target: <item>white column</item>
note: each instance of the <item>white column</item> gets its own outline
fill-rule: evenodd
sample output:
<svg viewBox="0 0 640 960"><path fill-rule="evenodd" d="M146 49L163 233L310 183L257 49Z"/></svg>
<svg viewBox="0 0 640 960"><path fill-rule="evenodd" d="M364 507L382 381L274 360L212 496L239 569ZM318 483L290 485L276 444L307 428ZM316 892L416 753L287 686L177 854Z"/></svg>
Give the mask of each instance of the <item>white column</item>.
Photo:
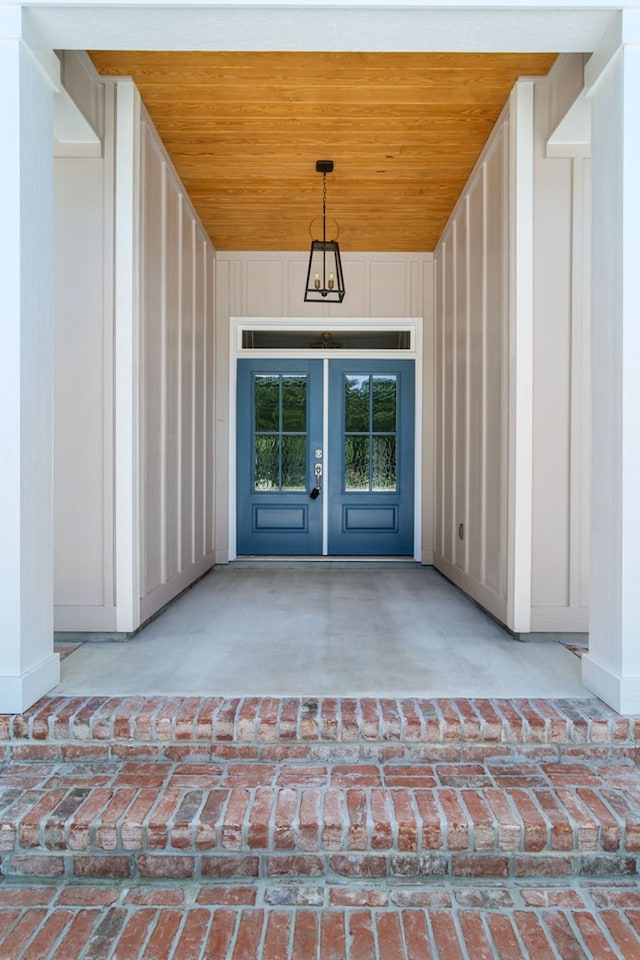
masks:
<svg viewBox="0 0 640 960"><path fill-rule="evenodd" d="M582 675L584 684L621 713L640 713L640 177L640 11L630 11L621 15L615 34L608 37L609 49L604 56L592 58L595 76L586 75L591 86L593 231L592 264L592 505L590 632L589 655L583 658Z"/></svg>
<svg viewBox="0 0 640 960"><path fill-rule="evenodd" d="M2 341L0 351L0 712L23 711L59 681L59 658L53 651L52 449L53 305L53 84L16 31L9 30L6 17L0 32L0 273Z"/></svg>

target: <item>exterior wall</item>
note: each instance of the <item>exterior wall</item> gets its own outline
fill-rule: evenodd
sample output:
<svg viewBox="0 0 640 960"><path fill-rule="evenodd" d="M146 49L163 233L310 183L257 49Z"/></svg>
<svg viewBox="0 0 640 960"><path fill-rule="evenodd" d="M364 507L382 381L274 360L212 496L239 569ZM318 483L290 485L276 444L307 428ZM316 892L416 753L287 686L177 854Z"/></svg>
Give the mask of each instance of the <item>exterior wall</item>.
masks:
<svg viewBox="0 0 640 960"><path fill-rule="evenodd" d="M533 445L532 554L532 631L584 631L588 630L590 426L589 332L590 160L581 156L547 158L545 146L555 124L555 103L565 101L559 88L568 72L560 63L547 82L535 85L534 198ZM566 58L581 65L582 57Z"/></svg>
<svg viewBox="0 0 640 960"><path fill-rule="evenodd" d="M105 222L103 198L105 179L105 159L59 158L55 160L56 210L56 304L54 431L54 515L55 629L114 629L112 498L113 447L110 318L105 300Z"/></svg>
<svg viewBox="0 0 640 960"><path fill-rule="evenodd" d="M508 426L506 414L508 390L508 292L507 275L509 235L508 175L509 165L509 114L504 111L435 251L436 506L435 511L434 564L500 619L507 621L507 490Z"/></svg>
<svg viewBox="0 0 640 960"><path fill-rule="evenodd" d="M436 250L436 500L435 565L516 633L585 631L588 624L589 412L588 283L589 161L581 156L547 159L546 142L558 119L557 103L564 101L560 83L575 76L564 67L542 83L519 82L475 169Z"/></svg>
<svg viewBox="0 0 640 960"><path fill-rule="evenodd" d="M70 156L69 144L56 162L56 248L55 627L58 631L129 633L213 564L214 528L214 252L130 81L101 84L66 55L66 73L73 78L72 92L102 130L102 157Z"/></svg>
<svg viewBox="0 0 640 960"><path fill-rule="evenodd" d="M141 620L146 619L213 564L214 524L214 312L213 308L214 251L170 163L149 119L143 115L140 128L140 485L140 578Z"/></svg>
<svg viewBox="0 0 640 960"><path fill-rule="evenodd" d="M347 293L342 304L325 305L304 303L303 295L308 259L308 252L274 253L234 252L218 251L216 263L217 424L216 451L218 468L217 481L216 523L217 527L216 563L228 561L229 465L229 317L237 316L316 318L392 318L424 317L423 346L425 355L423 387L423 538L422 562L431 563L433 500L432 468L433 460L433 394L432 365L433 336L432 317L433 262L431 254L342 253Z"/></svg>
<svg viewBox="0 0 640 960"><path fill-rule="evenodd" d="M86 69L79 57L67 53L62 60L62 76L73 94L83 103L102 144L99 157L85 157L82 145L65 145L55 158L55 231L54 482L54 622L56 630L115 630L113 504L114 441L113 434L113 297L108 275L111 268L112 224L108 200L113 190L113 145L112 108L106 136L104 123L105 89Z"/></svg>

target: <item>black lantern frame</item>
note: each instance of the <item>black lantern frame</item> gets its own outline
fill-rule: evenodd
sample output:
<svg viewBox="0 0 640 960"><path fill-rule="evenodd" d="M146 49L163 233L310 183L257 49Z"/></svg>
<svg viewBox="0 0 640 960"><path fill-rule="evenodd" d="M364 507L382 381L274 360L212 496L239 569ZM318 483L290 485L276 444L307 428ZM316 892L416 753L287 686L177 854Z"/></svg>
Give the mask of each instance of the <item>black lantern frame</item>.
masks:
<svg viewBox="0 0 640 960"><path fill-rule="evenodd" d="M323 174L322 221L322 240L312 240L306 281L304 301L309 302L342 302L345 294L344 280L339 247L337 240L326 240L326 174L333 172L333 161L327 160L318 160L316 164L316 171Z"/></svg>

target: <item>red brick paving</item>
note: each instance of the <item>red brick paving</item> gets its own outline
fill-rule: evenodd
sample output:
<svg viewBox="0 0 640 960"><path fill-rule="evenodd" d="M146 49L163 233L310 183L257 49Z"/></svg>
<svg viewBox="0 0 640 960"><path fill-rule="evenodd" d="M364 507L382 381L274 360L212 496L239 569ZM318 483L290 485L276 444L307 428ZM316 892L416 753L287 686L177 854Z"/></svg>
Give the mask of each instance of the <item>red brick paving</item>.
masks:
<svg viewBox="0 0 640 960"><path fill-rule="evenodd" d="M0 956L15 960L64 958L68 960L199 960L204 957L214 960L444 960L531 958L535 960L579 958L585 960L633 960L640 957L640 887L636 881L570 883L549 888L535 884L456 883L451 881L435 886L350 885L257 883L252 885L132 885L6 884L0 887Z"/></svg>
<svg viewBox="0 0 640 960"><path fill-rule="evenodd" d="M509 958L640 958L640 821L639 718L622 718L598 701L353 699L134 697L136 698L45 698L22 716L0 716L0 865L0 959L110 960L216 958L235 960L399 960Z"/></svg>
<svg viewBox="0 0 640 960"><path fill-rule="evenodd" d="M640 729L636 718L621 718L598 701L514 701L350 699L133 698L46 698L22 716L0 717L4 758L0 764L0 858L4 875L132 878L139 876L185 878L251 876L405 877L635 875L640 851L640 777L636 737Z"/></svg>

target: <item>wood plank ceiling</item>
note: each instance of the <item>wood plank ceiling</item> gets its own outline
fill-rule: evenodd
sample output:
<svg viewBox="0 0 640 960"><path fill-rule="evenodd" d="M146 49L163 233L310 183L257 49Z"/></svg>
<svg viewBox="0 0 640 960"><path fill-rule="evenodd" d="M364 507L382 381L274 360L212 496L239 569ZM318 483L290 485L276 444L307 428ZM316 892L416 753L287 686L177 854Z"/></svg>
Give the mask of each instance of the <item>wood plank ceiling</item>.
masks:
<svg viewBox="0 0 640 960"><path fill-rule="evenodd" d="M234 53L92 52L95 67L104 75L132 77L215 247L221 250L304 250L310 246L309 224L321 214L322 178L315 170L316 159L332 159L336 167L327 180L327 216L337 220L342 251L432 251L517 77L546 74L556 57L549 54ZM314 223L314 236L321 236L321 220Z"/></svg>

